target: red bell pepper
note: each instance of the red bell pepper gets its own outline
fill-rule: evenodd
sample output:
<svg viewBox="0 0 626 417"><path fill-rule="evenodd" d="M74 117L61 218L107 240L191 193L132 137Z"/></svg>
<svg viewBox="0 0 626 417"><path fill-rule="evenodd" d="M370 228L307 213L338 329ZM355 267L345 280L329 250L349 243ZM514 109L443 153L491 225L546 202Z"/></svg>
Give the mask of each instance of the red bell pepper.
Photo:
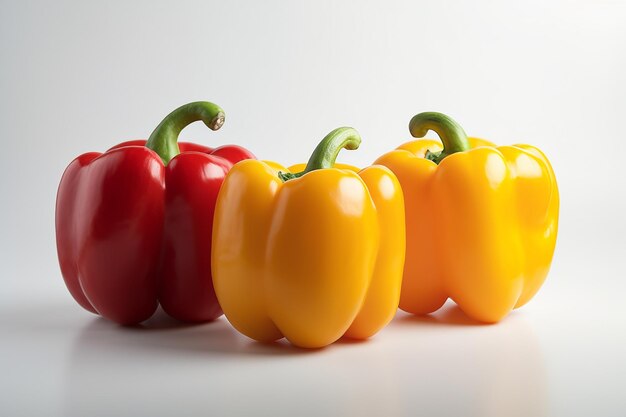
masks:
<svg viewBox="0 0 626 417"><path fill-rule="evenodd" d="M224 122L224 112L217 105L206 102L195 102L183 106L170 113L158 126L147 141L139 140L122 143L103 153L86 153L73 160L64 172L58 190L56 206L56 233L58 256L63 277L70 292L77 302L86 309L123 325L136 324L149 318L160 304L169 315L183 321L197 322L215 319L222 314L213 289L210 260L213 213L218 192L228 170L239 160L254 158L253 154L240 146L230 145L213 149L196 144L176 142L183 127L200 119L212 130L218 130Z"/></svg>

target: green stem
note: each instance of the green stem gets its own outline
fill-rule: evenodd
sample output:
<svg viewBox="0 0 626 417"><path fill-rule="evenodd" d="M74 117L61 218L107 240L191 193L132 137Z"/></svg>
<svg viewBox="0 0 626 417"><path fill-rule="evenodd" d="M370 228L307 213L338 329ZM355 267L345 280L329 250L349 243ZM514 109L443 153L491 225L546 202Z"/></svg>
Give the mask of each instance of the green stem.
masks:
<svg viewBox="0 0 626 417"><path fill-rule="evenodd" d="M341 149L357 150L361 142L361 137L355 129L348 127L341 127L332 131L327 135L322 140L314 150L306 166L304 171L297 173L279 172L278 175L284 181L300 177L309 172L320 169L332 168Z"/></svg>
<svg viewBox="0 0 626 417"><path fill-rule="evenodd" d="M224 122L225 118L223 110L215 104L201 101L186 104L178 108L165 117L152 133L145 146L150 149L154 150L161 158L166 166L172 158L180 153L178 142L178 136L183 129L190 124L196 121L202 120L208 128L214 131L220 129Z"/></svg>
<svg viewBox="0 0 626 417"><path fill-rule="evenodd" d="M427 151L426 158L438 164L446 157L457 152L461 152L469 150L469 145L466 134L460 125L450 117L441 113L433 112L425 112L416 115L411 120L409 124L409 129L412 136L418 138L424 137L429 130L436 132L440 138L443 144L443 150L440 152L435 152Z"/></svg>

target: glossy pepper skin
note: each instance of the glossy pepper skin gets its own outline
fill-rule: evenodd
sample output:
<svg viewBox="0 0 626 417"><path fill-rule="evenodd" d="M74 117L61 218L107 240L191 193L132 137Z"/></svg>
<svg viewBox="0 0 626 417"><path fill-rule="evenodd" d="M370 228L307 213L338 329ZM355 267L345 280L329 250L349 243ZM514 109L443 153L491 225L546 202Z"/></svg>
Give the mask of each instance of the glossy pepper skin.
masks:
<svg viewBox="0 0 626 417"><path fill-rule="evenodd" d="M499 321L513 309L524 305L536 294L547 276L553 256L558 228L559 195L555 176L548 160L541 151L531 145L497 146L481 139L467 138L462 128L450 118L439 113L420 113L411 120L410 131L415 138L423 137L429 129L435 131L443 142L424 139L403 144L397 149L380 157L375 163L389 167L397 176L403 188L406 212L407 251L400 304L400 308L413 314L428 314L440 308L449 296L470 317L478 321L490 323Z"/></svg>
<svg viewBox="0 0 626 417"><path fill-rule="evenodd" d="M298 347L319 348L332 343L343 336L360 339L371 337L392 319L397 309L405 250L404 209L401 188L392 172L381 166L372 166L359 171L355 168L344 166L340 169L333 166L340 148L357 149L361 139L353 128L339 128L329 134L315 150L304 171L293 173L274 163L249 160L238 163L228 174L219 195L215 214L212 258L213 278L216 294L227 318L236 329L254 340L269 342L285 337Z"/></svg>
<svg viewBox="0 0 626 417"><path fill-rule="evenodd" d="M189 124L200 119L212 130L218 130L224 122L224 113L217 105L206 102L196 102L180 107L165 118L147 141L131 141L120 144L104 153L87 153L76 158L65 170L58 190L56 208L56 233L59 262L66 285L77 302L87 310L123 325L137 324L149 318L160 303L165 311L176 319L193 322L213 320L222 314L212 286L210 258L212 216L219 189L228 170L238 161L255 156L240 146L224 146L214 149L189 143L177 143L179 132Z"/></svg>

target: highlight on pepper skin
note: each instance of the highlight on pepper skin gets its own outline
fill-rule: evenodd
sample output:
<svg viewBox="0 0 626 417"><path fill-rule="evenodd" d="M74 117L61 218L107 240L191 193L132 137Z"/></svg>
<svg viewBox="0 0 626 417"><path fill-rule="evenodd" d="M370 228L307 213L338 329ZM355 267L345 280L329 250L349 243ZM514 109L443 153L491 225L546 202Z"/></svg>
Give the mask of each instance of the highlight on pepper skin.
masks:
<svg viewBox="0 0 626 417"><path fill-rule="evenodd" d="M422 138L430 129L438 134L441 141L421 139L406 143L377 159L374 163L386 166L395 173L402 186L406 211L407 254L404 268L400 306L401 310L420 315L435 312L450 298L471 318L481 322L494 323L505 317L510 311L527 303L539 290L549 271L557 236L559 207L559 194L556 179L549 161L539 149L529 145L499 146L478 138L468 138L459 124L441 113L428 112L416 115L408 126L413 137Z"/></svg>
<svg viewBox="0 0 626 417"><path fill-rule="evenodd" d="M360 339L371 337L392 319L398 306L405 251L404 206L400 185L391 171L381 166L371 166L360 171L353 167L334 165L341 148L357 149L361 138L353 128L340 128L333 131L320 142L305 167L295 166L288 170L276 163L248 160L236 164L227 175L218 197L215 212L212 254L213 281L217 297L226 317L237 330L256 341L269 342L285 337L298 347L317 348L330 344L343 336Z"/></svg>
<svg viewBox="0 0 626 417"><path fill-rule="evenodd" d="M237 162L255 156L242 147L231 145L213 149L193 143L178 143L179 133L190 123L201 120L212 130L220 129L224 120L224 112L219 106L208 102L194 102L179 107L163 119L147 141L141 140L124 142L101 154L93 152L79 156L65 170L58 189L56 205L56 229L57 249L62 275L70 292L77 302L87 310L123 325L137 324L151 317L159 303L170 316L185 322L201 322L213 320L222 314L212 286L210 259L212 216L219 188L228 170Z"/></svg>

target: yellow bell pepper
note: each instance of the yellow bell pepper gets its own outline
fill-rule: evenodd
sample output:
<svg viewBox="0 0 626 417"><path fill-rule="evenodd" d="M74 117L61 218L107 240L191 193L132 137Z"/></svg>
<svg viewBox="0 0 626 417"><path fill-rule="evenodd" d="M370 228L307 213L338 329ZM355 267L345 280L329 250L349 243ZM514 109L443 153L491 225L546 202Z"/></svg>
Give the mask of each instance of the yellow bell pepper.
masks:
<svg viewBox="0 0 626 417"><path fill-rule="evenodd" d="M387 166L396 174L403 188L406 213L407 251L400 302L401 309L414 314L426 314L438 310L449 297L471 318L484 322L498 322L512 310L525 304L535 295L546 278L554 252L558 223L559 195L555 176L548 160L540 150L528 145L498 146L477 138L467 138L462 128L450 118L439 113L420 113L412 119L409 126L412 136L421 139L430 129L438 134L442 142L423 139L407 143L379 158L375 163Z"/></svg>
<svg viewBox="0 0 626 417"><path fill-rule="evenodd" d="M353 128L339 128L327 135L314 151L304 171L295 173L275 163L249 160L236 164L229 172L220 190L215 211L212 248L212 272L215 292L226 317L237 330L256 341L269 342L285 337L294 345L310 348L324 347L343 336L359 339L371 337L392 319L398 307L405 250L404 205L400 184L390 170L381 166L372 166L359 171L351 166L334 167L336 157L342 148L357 149L361 139Z"/></svg>

